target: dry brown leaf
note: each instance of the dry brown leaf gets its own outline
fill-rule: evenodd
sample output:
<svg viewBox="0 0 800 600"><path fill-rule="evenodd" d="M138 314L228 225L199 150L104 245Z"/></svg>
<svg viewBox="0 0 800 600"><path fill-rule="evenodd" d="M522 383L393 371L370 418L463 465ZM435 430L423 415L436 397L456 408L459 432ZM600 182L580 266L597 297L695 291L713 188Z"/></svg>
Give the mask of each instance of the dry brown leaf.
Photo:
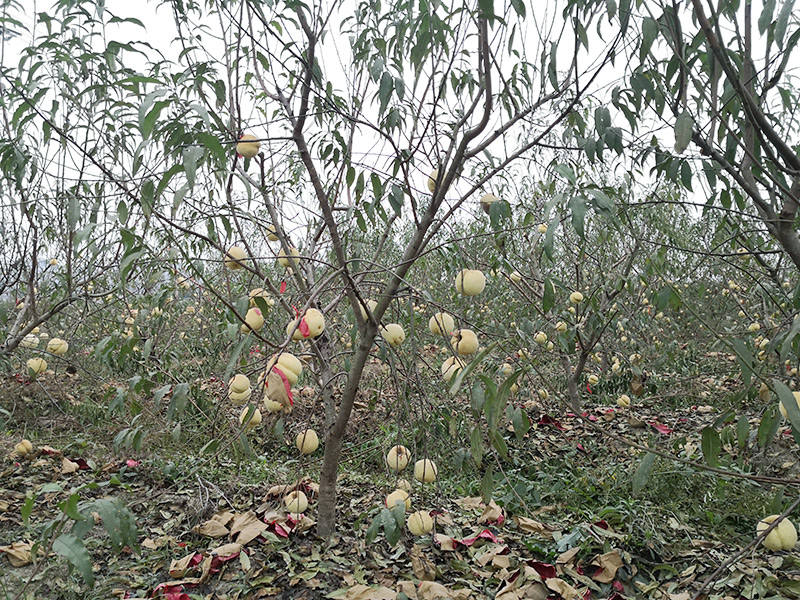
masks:
<svg viewBox="0 0 800 600"><path fill-rule="evenodd" d="M579 546L564 552L557 558L557 564L567 564L571 562L573 558L577 555L580 550Z"/></svg>
<svg viewBox="0 0 800 600"><path fill-rule="evenodd" d="M496 554L492 559L492 566L501 569L506 569L510 568L510 558L508 555L500 554Z"/></svg>
<svg viewBox="0 0 800 600"><path fill-rule="evenodd" d="M456 549L455 541L453 538L446 535L438 533L434 535L434 541L440 545L441 550L446 551L455 551Z"/></svg>
<svg viewBox="0 0 800 600"><path fill-rule="evenodd" d="M411 600L417 600L416 585L413 581L397 581L397 590L398 594L403 593Z"/></svg>
<svg viewBox="0 0 800 600"><path fill-rule="evenodd" d="M550 593L544 584L539 582L525 583L526 578L521 575L513 581L507 584L496 593L495 600L546 600Z"/></svg>
<svg viewBox="0 0 800 600"><path fill-rule="evenodd" d="M602 583L609 583L614 580L618 569L623 566L623 562L618 550L613 550L595 558L592 564L603 568L602 572L592 576L592 578Z"/></svg>
<svg viewBox="0 0 800 600"><path fill-rule="evenodd" d="M211 551L211 556L228 557L234 555L242 551L242 545L239 543L229 543L220 546Z"/></svg>
<svg viewBox="0 0 800 600"><path fill-rule="evenodd" d="M436 569L435 565L432 561L422 554L422 550L420 546L414 545L410 553L412 565L412 570L417 578L424 581L434 581L436 578Z"/></svg>
<svg viewBox="0 0 800 600"><path fill-rule="evenodd" d="M550 578L545 581L545 585L552 591L556 592L565 600L582 600L582 596L577 589L572 586L565 581L559 578Z"/></svg>
<svg viewBox="0 0 800 600"><path fill-rule="evenodd" d="M234 513L227 511L221 511L211 516L211 519L219 522L223 525L227 526L235 517Z"/></svg>
<svg viewBox="0 0 800 600"><path fill-rule="evenodd" d="M226 536L229 532L228 528L218 521L210 519L192 528L192 532L201 535L213 538L218 538Z"/></svg>
<svg viewBox="0 0 800 600"><path fill-rule="evenodd" d="M5 553L13 567L21 567L31 563L32 561L32 556L31 549L33 545L29 540L24 542L14 542L10 545L6 546L0 546L0 551Z"/></svg>
<svg viewBox="0 0 800 600"><path fill-rule="evenodd" d="M149 537L144 539L140 545L141 545L141 547L153 550L157 549L160 545L159 543Z"/></svg>
<svg viewBox="0 0 800 600"><path fill-rule="evenodd" d="M395 600L397 596L397 592L385 587L372 587L360 584L350 588L344 598L347 600Z"/></svg>
<svg viewBox="0 0 800 600"><path fill-rule="evenodd" d="M62 457L62 463L61 474L71 474L79 470L79 464L70 460L65 457Z"/></svg>
<svg viewBox="0 0 800 600"><path fill-rule="evenodd" d="M235 541L243 546L257 537L267 529L267 524L259 519L252 510L236 516L230 526L230 532L232 538L239 534Z"/></svg>
<svg viewBox="0 0 800 600"><path fill-rule="evenodd" d="M417 591L417 600L440 600L444 599L465 600L471 596L471 591L463 589L457 590L450 590L443 585L435 582L427 581L421 582Z"/></svg>
<svg viewBox="0 0 800 600"><path fill-rule="evenodd" d="M482 514L478 520L478 523L494 523L505 517L503 509L496 504L494 500L491 500L489 504L484 509Z"/></svg>
<svg viewBox="0 0 800 600"><path fill-rule="evenodd" d="M496 545L493 547L488 547L487 545L487 550L482 554L476 558L476 561L479 565L484 567L493 562L494 557L503 552L506 551L507 547L503 545Z"/></svg>
<svg viewBox="0 0 800 600"><path fill-rule="evenodd" d="M513 520L522 531L538 534L547 539L552 539L554 531L558 529L556 527L550 526L536 520L519 516L514 516Z"/></svg>
<svg viewBox="0 0 800 600"><path fill-rule="evenodd" d="M483 501L481 497L466 497L455 500L454 502L461 507L465 509L482 509L484 505Z"/></svg>
<svg viewBox="0 0 800 600"><path fill-rule="evenodd" d="M631 427L636 428L642 428L646 427L646 422L636 417L631 415L630 417L629 415L629 423Z"/></svg>
<svg viewBox="0 0 800 600"><path fill-rule="evenodd" d="M312 529L316 525L316 521L305 515L301 515L295 526L295 532L300 533Z"/></svg>
<svg viewBox="0 0 800 600"><path fill-rule="evenodd" d="M190 563L195 555L194 551L180 559L172 561L169 568L169 575L174 579L179 579L184 577L189 569Z"/></svg>

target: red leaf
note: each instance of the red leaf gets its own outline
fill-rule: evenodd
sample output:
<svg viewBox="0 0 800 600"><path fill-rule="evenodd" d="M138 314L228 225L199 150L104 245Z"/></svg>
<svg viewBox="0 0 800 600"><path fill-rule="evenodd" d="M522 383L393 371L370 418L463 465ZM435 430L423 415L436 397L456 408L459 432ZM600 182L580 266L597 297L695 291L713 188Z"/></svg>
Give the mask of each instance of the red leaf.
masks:
<svg viewBox="0 0 800 600"><path fill-rule="evenodd" d="M601 520L594 523L592 524L595 526L602 529L607 530L609 529L609 525L606 520Z"/></svg>
<svg viewBox="0 0 800 600"><path fill-rule="evenodd" d="M130 468L135 468L141 465L141 461L139 461L132 459L127 459L126 462L126 466Z"/></svg>
<svg viewBox="0 0 800 600"><path fill-rule="evenodd" d="M289 532L283 527L279 523L274 522L268 527L267 531L271 531L280 537L287 538L289 537Z"/></svg>
<svg viewBox="0 0 800 600"><path fill-rule="evenodd" d="M617 591L611 595L608 600L625 600L622 596L616 592L620 592L624 591L624 586L622 582L618 580L614 580L612 583L612 587Z"/></svg>
<svg viewBox="0 0 800 600"><path fill-rule="evenodd" d="M183 586L177 585L170 585L166 582L158 585L154 589L151 597L167 600L191 600L190 596L184 592Z"/></svg>
<svg viewBox="0 0 800 600"><path fill-rule="evenodd" d="M540 419L538 423L540 425L552 425L561 431L565 431L565 428L557 421L548 415L544 414Z"/></svg>
<svg viewBox="0 0 800 600"><path fill-rule="evenodd" d="M557 574L555 566L550 564L534 561L530 561L526 563L526 564L532 567L542 578L544 580L551 578L556 577Z"/></svg>
<svg viewBox="0 0 800 600"><path fill-rule="evenodd" d="M666 435L672 434L673 430L667 426L659 423L656 421L651 421L649 424L660 433Z"/></svg>
<svg viewBox="0 0 800 600"><path fill-rule="evenodd" d="M588 393L591 394L592 392L590 385L590 384L587 383L586 388Z"/></svg>
<svg viewBox="0 0 800 600"><path fill-rule="evenodd" d="M287 285L286 281L282 281L279 288L280 294L282 294L286 291Z"/></svg>
<svg viewBox="0 0 800 600"><path fill-rule="evenodd" d="M196 552L190 561L189 566L192 567L196 566L202 562L204 558L203 554L199 552Z"/></svg>
<svg viewBox="0 0 800 600"><path fill-rule="evenodd" d="M86 470L90 469L90 467L84 458L76 458L74 459L69 459L73 462L77 464L80 470Z"/></svg>
<svg viewBox="0 0 800 600"><path fill-rule="evenodd" d="M581 451L586 452L585 448L580 443L576 442L576 447Z"/></svg>
<svg viewBox="0 0 800 600"><path fill-rule="evenodd" d="M487 539L495 543L502 543L502 539L498 537L488 529L485 529L476 536L470 538L466 538L461 540L453 540L459 543L468 547L474 544L482 538Z"/></svg>

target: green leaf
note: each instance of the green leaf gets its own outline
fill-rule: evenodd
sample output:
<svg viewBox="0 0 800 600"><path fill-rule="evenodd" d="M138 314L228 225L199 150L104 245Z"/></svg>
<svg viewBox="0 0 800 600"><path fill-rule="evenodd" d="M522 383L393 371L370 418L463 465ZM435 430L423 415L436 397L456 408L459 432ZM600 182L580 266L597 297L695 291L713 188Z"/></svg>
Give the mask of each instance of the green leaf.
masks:
<svg viewBox="0 0 800 600"><path fill-rule="evenodd" d="M737 360L741 368L745 385L750 385L750 384L754 370L755 360L752 354L741 339L732 339L731 342L737 356Z"/></svg>
<svg viewBox="0 0 800 600"><path fill-rule="evenodd" d="M633 495L638 496L647 484L655 462L657 455L649 451L642 460L633 477L632 487Z"/></svg>
<svg viewBox="0 0 800 600"><path fill-rule="evenodd" d="M460 388L465 377L466 377L479 366L483 359L497 346L499 342L493 342L476 355L474 359L464 368L458 371L451 381L450 392L451 396L455 396Z"/></svg>
<svg viewBox="0 0 800 600"><path fill-rule="evenodd" d="M763 6L762 10L758 19L758 30L761 35L765 33L767 29L772 22L776 0L765 0Z"/></svg>
<svg viewBox="0 0 800 600"><path fill-rule="evenodd" d="M189 383L180 383L175 386L173 392L170 403L167 410L167 421L172 420L176 415L179 417L183 415L187 403L188 397Z"/></svg>
<svg viewBox="0 0 800 600"><path fill-rule="evenodd" d="M704 457L708 465L715 467L719 465L718 457L720 453L722 446L719 434L713 427L704 427L701 433L701 446Z"/></svg>
<svg viewBox="0 0 800 600"><path fill-rule="evenodd" d="M574 196L569 200L568 205L571 212L571 222L574 230L581 238L585 238L585 217L587 210L586 198L582 196Z"/></svg>
<svg viewBox="0 0 800 600"><path fill-rule="evenodd" d="M772 382L774 391L777 393L779 399L788 415L791 424L793 428L800 430L800 408L797 403L797 399L789 388L781 381L773 378Z"/></svg>
<svg viewBox="0 0 800 600"><path fill-rule="evenodd" d="M547 313L551 310L555 303L555 289L553 284L550 279L546 278L544 282L543 301L543 312Z"/></svg>
<svg viewBox="0 0 800 600"><path fill-rule="evenodd" d="M227 364L223 378L223 381L229 381L232 376L233 372L246 345L249 346L252 342L252 336L248 335L242 338L234 348Z"/></svg>
<svg viewBox="0 0 800 600"><path fill-rule="evenodd" d="M94 509L100 516L111 542L112 548L117 553L123 546L122 530L119 516L118 505L110 499L99 499L94 502Z"/></svg>
<svg viewBox="0 0 800 600"><path fill-rule="evenodd" d="M171 389L172 387L169 383L154 391L154 405L157 410L160 406L161 401Z"/></svg>
<svg viewBox="0 0 800 600"><path fill-rule="evenodd" d="M81 207L80 198L74 195L69 198L69 203L67 215L67 221L68 227L72 232L79 221L81 212Z"/></svg>
<svg viewBox="0 0 800 600"><path fill-rule="evenodd" d="M80 499L80 494L74 493L69 496L67 500L62 502L58 505L61 511L70 518L76 521L81 521L86 519L86 516L79 512L77 506Z"/></svg>
<svg viewBox="0 0 800 600"><path fill-rule="evenodd" d="M479 16L490 20L495 17L494 6L494 0L478 0Z"/></svg>
<svg viewBox="0 0 800 600"><path fill-rule="evenodd" d="M508 447L506 442L499 430L494 430L492 434L492 444L493 446L504 460L508 460Z"/></svg>
<svg viewBox="0 0 800 600"><path fill-rule="evenodd" d="M402 531L398 526L396 518L390 510L386 508L381 510L380 517L383 526L384 534L387 540L391 546L395 546L399 542Z"/></svg>
<svg viewBox="0 0 800 600"><path fill-rule="evenodd" d="M794 0L786 0L783 6L776 22L775 29L774 38L779 48L783 48L784 40L788 25L788 21L792 13L794 4Z"/></svg>
<svg viewBox="0 0 800 600"><path fill-rule="evenodd" d="M575 185L577 181L577 178L573 169L569 165L563 164L557 164L552 168L559 174L566 179L570 184Z"/></svg>
<svg viewBox="0 0 800 600"><path fill-rule="evenodd" d="M749 420L746 415L741 415L737 421L737 440L738 446L740 450L744 450L747 444L749 435Z"/></svg>
<svg viewBox="0 0 800 600"><path fill-rule="evenodd" d="M485 472L481 482L481 492L482 500L487 504L491 501L494 486L493 465L489 464Z"/></svg>
<svg viewBox="0 0 800 600"><path fill-rule="evenodd" d="M160 197L161 195L169 184L170 180L176 175L184 170L184 165L173 165L170 169L165 172L162 176L155 191L155 197ZM125 219L119 218L122 223L127 220L127 209ZM192 179L193 181L194 175L193 174Z"/></svg>
<svg viewBox="0 0 800 600"><path fill-rule="evenodd" d="M366 533L365 537L365 541L367 546L371 545L377 537L381 527L381 522L382 518L379 512L373 519Z"/></svg>
<svg viewBox="0 0 800 600"><path fill-rule="evenodd" d="M378 95L380 104L380 113L383 113L390 99L394 84L394 80L392 76L388 71L384 71L381 78Z"/></svg>
<svg viewBox="0 0 800 600"><path fill-rule="evenodd" d="M197 164L204 154L203 148L196 146L191 146L182 150L183 167L186 175L188 186L193 189L196 177Z"/></svg>
<svg viewBox="0 0 800 600"><path fill-rule="evenodd" d="M762 416L757 433L757 441L759 448L765 448L772 440L777 432L781 420L778 416L778 410L774 403L767 407Z"/></svg>
<svg viewBox="0 0 800 600"><path fill-rule="evenodd" d="M688 111L683 111L676 119L674 131L675 139L675 152L679 154L683 153L687 148L690 142L694 126L694 120Z"/></svg>
<svg viewBox="0 0 800 600"><path fill-rule="evenodd" d="M64 533L53 541L52 549L54 552L68 560L78 571L86 583L93 588L94 584L94 577L91 563L88 552L82 541L73 535Z"/></svg>
<svg viewBox="0 0 800 600"><path fill-rule="evenodd" d="M401 216L402 209L404 202L404 194L402 188L396 184L392 184L392 189L389 195L389 202L396 215L399 217Z"/></svg>
<svg viewBox="0 0 800 600"><path fill-rule="evenodd" d="M526 433L530 430L531 422L525 410L520 407L515 407L511 419L515 435L518 441L522 441Z"/></svg>
<svg viewBox="0 0 800 600"><path fill-rule="evenodd" d="M658 36L659 32L659 26L656 20L650 17L645 17L642 23L642 39L640 49L639 58L641 62L644 62L651 49L654 42Z"/></svg>
<svg viewBox="0 0 800 600"><path fill-rule="evenodd" d="M483 449L482 431L480 425L476 425L472 430L470 434L470 452L477 468L480 469L482 465Z"/></svg>

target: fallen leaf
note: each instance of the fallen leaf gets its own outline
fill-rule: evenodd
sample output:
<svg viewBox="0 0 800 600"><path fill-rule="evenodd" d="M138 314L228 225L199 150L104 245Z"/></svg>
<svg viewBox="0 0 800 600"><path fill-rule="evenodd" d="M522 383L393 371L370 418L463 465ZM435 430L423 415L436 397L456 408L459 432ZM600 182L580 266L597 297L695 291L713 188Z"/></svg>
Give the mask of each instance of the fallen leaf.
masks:
<svg viewBox="0 0 800 600"><path fill-rule="evenodd" d="M566 564L570 563L575 556L580 550L580 547L575 547L566 551L557 557L557 564Z"/></svg>
<svg viewBox="0 0 800 600"><path fill-rule="evenodd" d="M32 561L32 555L31 551L33 544L29 541L24 542L14 542L10 545L6 546L0 546L0 552L5 552L10 562L13 567L21 567L31 563Z"/></svg>
<svg viewBox="0 0 800 600"><path fill-rule="evenodd" d="M411 600L417 600L416 585L413 581L398 581L397 584L397 589L398 593L403 593Z"/></svg>
<svg viewBox="0 0 800 600"><path fill-rule="evenodd" d="M397 597L397 592L383 586L377 587L372 587L360 584L350 588L344 597L347 600L395 600Z"/></svg>
<svg viewBox="0 0 800 600"><path fill-rule="evenodd" d="M226 526L233 520L235 516L233 512L227 511L221 511L211 516L211 519L217 521Z"/></svg>
<svg viewBox="0 0 800 600"><path fill-rule="evenodd" d="M426 581L421 582L417 591L417 600L439 600L444 599L465 600L471 597L471 591L466 589L450 590L443 585L436 582Z"/></svg>
<svg viewBox="0 0 800 600"><path fill-rule="evenodd" d="M211 555L228 559L234 558L241 552L242 548L242 544L238 543L229 543L218 547L211 551Z"/></svg>
<svg viewBox="0 0 800 600"><path fill-rule="evenodd" d="M433 538L435 543L439 545L440 549L446 551L455 551L457 542L452 538L444 534L436 533Z"/></svg>
<svg viewBox="0 0 800 600"><path fill-rule="evenodd" d="M70 460L65 457L62 457L62 463L61 474L71 474L79 470L80 468L79 464Z"/></svg>
<svg viewBox="0 0 800 600"><path fill-rule="evenodd" d="M501 526L505 519L505 515L503 509L496 504L494 500L491 500L489 504L484 509L482 514L478 520L478 524L489 523L496 523Z"/></svg>
<svg viewBox="0 0 800 600"><path fill-rule="evenodd" d="M624 564L618 550L613 550L595 558L592 564L602 568L599 572L594 574L592 578L602 583L608 583L614 580L618 569Z"/></svg>
<svg viewBox="0 0 800 600"><path fill-rule="evenodd" d="M180 579L184 577L188 571L197 566L203 559L203 555L197 552L193 552L180 559L172 561L169 568L169 575L174 579Z"/></svg>
<svg viewBox="0 0 800 600"><path fill-rule="evenodd" d="M484 505L483 501L481 497L466 497L455 500L454 502L461 507L467 509L482 509Z"/></svg>
<svg viewBox="0 0 800 600"><path fill-rule="evenodd" d="M414 545L411 550L410 554L414 575L419 579L425 581L433 581L436 577L436 569L435 565L430 559L423 555L421 547L417 545Z"/></svg>
<svg viewBox="0 0 800 600"><path fill-rule="evenodd" d="M487 550L482 553L481 555L476 558L476 561L479 565L484 567L493 562L494 559L497 555L508 551L508 548L505 546L496 546L494 547L487 547Z"/></svg>
<svg viewBox="0 0 800 600"><path fill-rule="evenodd" d="M228 528L218 521L210 519L192 528L192 532L201 535L213 538L218 538L226 536L229 532Z"/></svg>
<svg viewBox="0 0 800 600"><path fill-rule="evenodd" d="M552 591L556 592L565 600L582 600L582 596L577 589L572 586L565 581L559 578L550 578L545 581L545 585Z"/></svg>
<svg viewBox="0 0 800 600"><path fill-rule="evenodd" d="M268 529L268 525L259 519L253 511L248 511L236 516L230 526L230 531L231 537L236 539L236 542L244 546Z"/></svg>
<svg viewBox="0 0 800 600"><path fill-rule="evenodd" d="M536 533L547 539L552 539L553 535L553 531L557 530L558 528L544 524L536 520L519 516L514 516L512 520L516 523L520 530L531 533Z"/></svg>

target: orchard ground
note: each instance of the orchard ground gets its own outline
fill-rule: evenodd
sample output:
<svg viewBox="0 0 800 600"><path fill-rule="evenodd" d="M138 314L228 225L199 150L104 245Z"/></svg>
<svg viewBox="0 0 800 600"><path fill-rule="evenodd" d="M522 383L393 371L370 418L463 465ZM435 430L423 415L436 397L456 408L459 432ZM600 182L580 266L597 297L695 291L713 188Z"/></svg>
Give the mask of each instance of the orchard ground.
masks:
<svg viewBox="0 0 800 600"><path fill-rule="evenodd" d="M112 551L107 531L99 524L85 537L96 580L93 590L57 556L43 556L35 563L12 567L7 556L0 580L7 597L33 598L189 597L218 598L398 598L525 598L564 597L619 598L690 598L717 567L755 539L755 523L780 503L781 487L704 472L701 430L714 425L721 433L720 465L735 470L744 463L754 473L789 479L797 477L796 444L783 424L772 443L761 449L756 438L763 402L742 380L731 354L698 350L692 370L650 372L643 393L628 410L616 407L616 397L630 386L630 375L607 376L587 396L584 415L573 414L552 397L544 401L526 386L508 404L524 410L532 425L520 439L507 417L500 426L509 456L485 456L480 470L469 455L468 397L432 392L423 420L400 438L417 458L424 449L439 465L439 478L433 485L413 482L412 510L433 510L436 536L413 537L406 529L394 546L382 521L367 535L398 479L382 462L386 452L399 438L393 425L399 406L396 396L383 385L390 371L376 356L347 434L338 504L340 528L328 546L313 536L314 492L320 452L305 458L294 448L294 430L307 421L320 430L313 392L298 390L294 413L282 420L271 415L249 438L251 457L226 445L202 449L209 438L237 434L238 412L225 398L222 381L195 381L215 418L186 418L179 436L151 401L143 401L140 424L148 433L140 451L124 447L118 437L131 423L106 414L105 389L80 370L71 376L61 364L32 383L22 374L4 380L0 402L14 426L3 435L0 495L0 546L39 540L42 525L63 515L58 505L79 488L82 503L104 497L120 498L136 517L138 547ZM705 590L709 597L785 598L797 595L796 552L772 553L759 546L737 557ZM288 521L276 486L297 486L307 490L311 505L299 522ZM698 463L697 467L660 458L648 463L644 452L608 437L603 431ZM750 415L748 438L741 448L732 429L741 415ZM33 441L37 454L22 460L12 450L23 436ZM490 505L480 498L492 477ZM224 524L221 529L202 528L212 519ZM227 555L208 560L219 546ZM730 405L729 415L720 410L720 399Z"/></svg>

